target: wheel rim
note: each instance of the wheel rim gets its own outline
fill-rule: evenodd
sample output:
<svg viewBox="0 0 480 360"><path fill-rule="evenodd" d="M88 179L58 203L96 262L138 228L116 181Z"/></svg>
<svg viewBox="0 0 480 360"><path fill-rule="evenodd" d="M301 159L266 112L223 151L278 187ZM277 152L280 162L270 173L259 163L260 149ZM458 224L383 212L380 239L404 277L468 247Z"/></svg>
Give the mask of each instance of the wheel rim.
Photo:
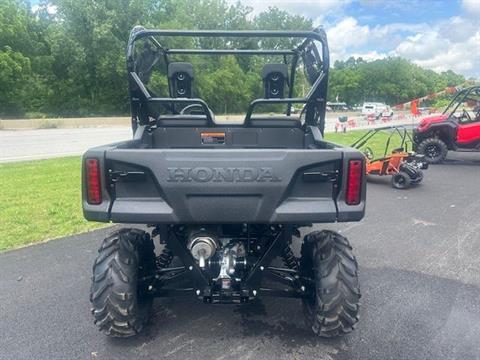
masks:
<svg viewBox="0 0 480 360"><path fill-rule="evenodd" d="M396 179L396 183L401 186L403 186L404 185L406 181L404 177L402 176L397 176Z"/></svg>
<svg viewBox="0 0 480 360"><path fill-rule="evenodd" d="M425 150L426 155L432 158L438 157L440 154L440 150L438 146L434 144L431 144L427 146Z"/></svg>

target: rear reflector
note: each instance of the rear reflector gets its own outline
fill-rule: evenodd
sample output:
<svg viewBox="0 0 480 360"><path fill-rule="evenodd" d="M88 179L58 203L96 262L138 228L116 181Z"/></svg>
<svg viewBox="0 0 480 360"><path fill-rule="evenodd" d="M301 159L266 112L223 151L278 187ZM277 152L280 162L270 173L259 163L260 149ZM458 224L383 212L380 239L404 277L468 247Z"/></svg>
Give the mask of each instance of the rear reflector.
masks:
<svg viewBox="0 0 480 360"><path fill-rule="evenodd" d="M99 163L98 159L86 159L86 170L87 192L87 201L89 204L96 205L100 204L102 202L101 189L101 183L100 174Z"/></svg>
<svg viewBox="0 0 480 360"><path fill-rule="evenodd" d="M347 184L346 201L347 205L358 205L361 200L362 181L363 171L363 164L361 160L349 160L348 173Z"/></svg>

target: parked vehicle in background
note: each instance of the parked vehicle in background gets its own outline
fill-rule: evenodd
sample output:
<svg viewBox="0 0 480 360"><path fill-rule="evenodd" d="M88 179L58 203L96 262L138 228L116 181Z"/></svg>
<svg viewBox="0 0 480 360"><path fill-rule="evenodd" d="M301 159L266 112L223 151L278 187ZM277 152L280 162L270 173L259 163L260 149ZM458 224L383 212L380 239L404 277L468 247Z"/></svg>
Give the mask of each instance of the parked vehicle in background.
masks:
<svg viewBox="0 0 480 360"><path fill-rule="evenodd" d="M414 137L415 149L418 153L423 154L430 163L440 163L445 159L448 151L480 151L480 86L475 86L463 90L458 93L447 107L442 114L438 115L429 116L422 119L417 127L414 131Z"/></svg>
<svg viewBox="0 0 480 360"><path fill-rule="evenodd" d="M327 102L327 108L328 108L332 111L348 111L349 109L346 103L344 102Z"/></svg>
<svg viewBox="0 0 480 360"><path fill-rule="evenodd" d="M394 188L401 189L406 189L413 185L419 184L423 179L424 175L422 170L428 169L428 163L423 155L418 155L408 149L413 146L413 142L410 133L404 126L389 126L385 127L372 129L355 141L351 146L363 152L366 159L366 175L391 176L391 183ZM384 150L380 153L374 153L374 149L369 145L374 143L373 139L377 140L382 137L386 138ZM391 148L395 143L395 148Z"/></svg>
<svg viewBox="0 0 480 360"><path fill-rule="evenodd" d="M393 112L391 108L387 105L383 103L375 102L365 102L362 107L362 115L366 116L370 116L374 115L377 119L383 116L384 116L388 117L393 116Z"/></svg>
<svg viewBox="0 0 480 360"><path fill-rule="evenodd" d="M421 115L427 115L432 113L431 108L427 107L419 107L418 110L419 111Z"/></svg>
<svg viewBox="0 0 480 360"><path fill-rule="evenodd" d="M393 115L393 111L390 106L386 105L385 106L385 107L381 113L381 116L384 117L392 117Z"/></svg>

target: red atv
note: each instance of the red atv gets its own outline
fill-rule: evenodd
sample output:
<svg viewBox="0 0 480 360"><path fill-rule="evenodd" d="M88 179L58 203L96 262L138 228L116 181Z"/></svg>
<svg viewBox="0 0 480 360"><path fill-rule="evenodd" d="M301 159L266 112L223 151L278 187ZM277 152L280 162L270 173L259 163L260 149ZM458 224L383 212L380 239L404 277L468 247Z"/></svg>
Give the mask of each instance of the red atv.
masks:
<svg viewBox="0 0 480 360"><path fill-rule="evenodd" d="M422 119L418 126L414 131L414 148L417 153L425 155L426 160L432 163L439 163L444 160L449 150L454 151L480 151L480 86L473 86L459 92L441 115L430 116Z"/></svg>

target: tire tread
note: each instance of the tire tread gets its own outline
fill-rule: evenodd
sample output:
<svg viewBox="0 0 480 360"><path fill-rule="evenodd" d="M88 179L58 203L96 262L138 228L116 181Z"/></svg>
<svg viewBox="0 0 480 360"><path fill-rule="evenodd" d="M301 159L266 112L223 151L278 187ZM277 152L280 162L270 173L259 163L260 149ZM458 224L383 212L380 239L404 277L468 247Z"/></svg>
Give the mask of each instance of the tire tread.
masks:
<svg viewBox="0 0 480 360"><path fill-rule="evenodd" d="M322 337L333 337L346 334L352 331L359 320L359 300L361 296L358 279L358 263L346 238L333 231L324 230L313 232L307 235L302 246L301 270L304 274L313 273L315 280L315 306L304 301L304 306L306 310L307 320L314 333Z"/></svg>
<svg viewBox="0 0 480 360"><path fill-rule="evenodd" d="M102 243L99 250L99 254L93 265L93 271L90 300L93 306L92 312L96 326L107 335L121 337L127 337L135 335L142 329L146 321L151 303L148 299L140 305L136 291L137 287L137 276L139 269L145 261L150 262L154 261L153 245L148 234L143 231L135 229L121 229L108 236Z"/></svg>
<svg viewBox="0 0 480 360"><path fill-rule="evenodd" d="M418 153L423 154L429 163L435 164L440 163L446 158L448 151L448 147L446 143L442 140L436 137L429 137L420 142L420 143L417 147L417 149ZM429 157L425 152L426 150L426 146L433 144L434 144L440 147L441 152L440 155L434 158Z"/></svg>

